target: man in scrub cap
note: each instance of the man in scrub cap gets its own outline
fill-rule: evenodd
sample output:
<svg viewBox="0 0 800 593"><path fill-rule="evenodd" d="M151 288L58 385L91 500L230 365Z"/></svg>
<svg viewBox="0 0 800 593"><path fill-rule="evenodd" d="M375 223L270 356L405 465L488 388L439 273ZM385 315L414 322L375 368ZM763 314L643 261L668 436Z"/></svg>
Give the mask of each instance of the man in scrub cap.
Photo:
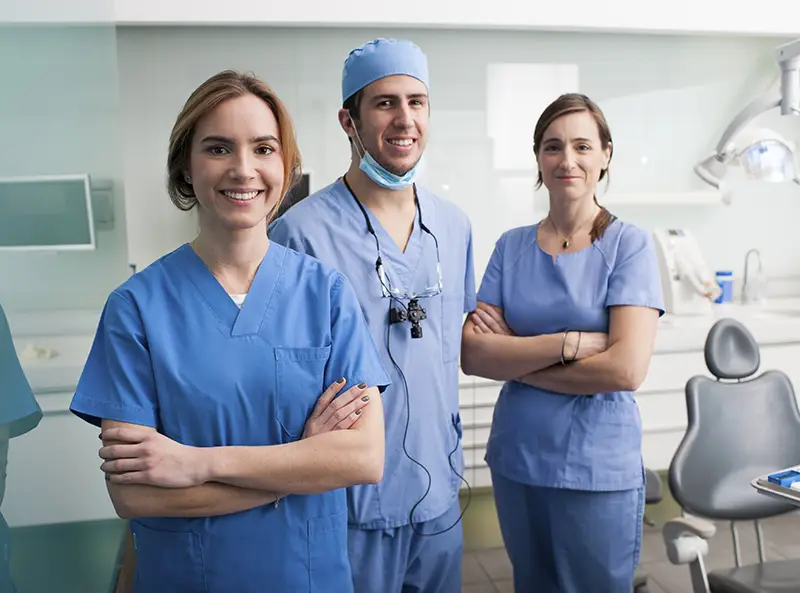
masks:
<svg viewBox="0 0 800 593"><path fill-rule="evenodd" d="M458 207L416 184L427 140L430 110L428 60L419 47L406 40L375 39L351 51L344 64L339 121L351 144L351 165L342 177L295 205L269 227L271 239L324 261L347 275L355 287L371 332L393 381L384 394L386 438L386 465L382 483L348 488L349 531L348 546L356 593L423 591L427 593L460 593L463 540L458 490L463 479L462 432L458 401L458 370L463 316L476 306L470 221Z"/></svg>

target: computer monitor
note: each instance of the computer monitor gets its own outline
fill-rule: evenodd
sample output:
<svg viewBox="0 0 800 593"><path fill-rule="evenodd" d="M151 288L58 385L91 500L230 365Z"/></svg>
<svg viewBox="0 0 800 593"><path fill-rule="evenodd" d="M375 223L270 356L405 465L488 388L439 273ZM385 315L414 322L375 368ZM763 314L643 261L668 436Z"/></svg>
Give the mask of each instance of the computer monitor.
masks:
<svg viewBox="0 0 800 593"><path fill-rule="evenodd" d="M96 246L94 222L92 210L91 188L89 174L0 178L0 251L63 250L93 250Z"/></svg>
<svg viewBox="0 0 800 593"><path fill-rule="evenodd" d="M273 219L273 220L278 218L292 206L310 195L310 172L304 172L301 177L301 178L290 190L281 204Z"/></svg>

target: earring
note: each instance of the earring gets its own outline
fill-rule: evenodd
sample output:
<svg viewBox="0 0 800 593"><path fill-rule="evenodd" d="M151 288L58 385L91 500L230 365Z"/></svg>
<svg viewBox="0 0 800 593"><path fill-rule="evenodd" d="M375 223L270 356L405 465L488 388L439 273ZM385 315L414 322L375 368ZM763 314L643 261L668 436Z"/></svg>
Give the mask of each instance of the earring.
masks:
<svg viewBox="0 0 800 593"><path fill-rule="evenodd" d="M191 184L191 177L187 174L186 176L185 174L185 179L186 183Z"/></svg>

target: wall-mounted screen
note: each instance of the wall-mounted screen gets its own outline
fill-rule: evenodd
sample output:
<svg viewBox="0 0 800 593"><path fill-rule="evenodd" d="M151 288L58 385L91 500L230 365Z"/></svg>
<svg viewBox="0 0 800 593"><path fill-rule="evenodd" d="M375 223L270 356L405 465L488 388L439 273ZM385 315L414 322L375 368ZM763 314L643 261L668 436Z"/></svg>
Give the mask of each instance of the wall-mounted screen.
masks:
<svg viewBox="0 0 800 593"><path fill-rule="evenodd" d="M96 247L89 175L62 175L12 178L0 178L0 251L57 250L90 250Z"/></svg>

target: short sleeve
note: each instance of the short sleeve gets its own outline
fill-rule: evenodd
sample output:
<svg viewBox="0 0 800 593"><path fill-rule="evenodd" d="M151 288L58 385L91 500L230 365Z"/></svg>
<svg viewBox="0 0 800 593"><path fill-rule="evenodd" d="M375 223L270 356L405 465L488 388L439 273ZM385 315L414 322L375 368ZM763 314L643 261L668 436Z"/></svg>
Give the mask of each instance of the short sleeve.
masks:
<svg viewBox="0 0 800 593"><path fill-rule="evenodd" d="M467 248L464 283L464 313L470 313L475 310L477 304L476 299L475 276L474 271L473 240L471 225L467 224Z"/></svg>
<svg viewBox="0 0 800 593"><path fill-rule="evenodd" d="M26 433L37 426L42 417L42 412L36 400L18 359L7 321L4 313L0 307L0 427L4 427L0 433L6 433L10 439Z"/></svg>
<svg viewBox="0 0 800 593"><path fill-rule="evenodd" d="M660 315L664 315L664 307L659 265L652 239L646 231L633 226L626 226L621 233L616 259L609 279L606 306L623 306L621 305L648 307L658 310Z"/></svg>
<svg viewBox="0 0 800 593"><path fill-rule="evenodd" d="M84 420L99 427L102 419L106 419L158 428L158 401L149 349L138 307L121 293L113 292L107 301L102 313L94 340L70 407L71 411Z"/></svg>
<svg viewBox="0 0 800 593"><path fill-rule="evenodd" d="M372 338L355 292L350 282L342 274L338 273L331 289L331 353L325 373L325 387L342 377L346 378L348 388L363 382L370 386L376 386L382 392L392 383L386 371L379 353Z"/></svg>
<svg viewBox="0 0 800 593"><path fill-rule="evenodd" d="M486 269L477 296L477 300L497 307L504 308L502 296L503 263L505 240L504 234L497 242Z"/></svg>
<svg viewBox="0 0 800 593"><path fill-rule="evenodd" d="M295 251L313 256L315 256L312 245L299 234L292 229L292 225L288 222L286 217L281 217L271 223L268 229L268 238L276 243Z"/></svg>

